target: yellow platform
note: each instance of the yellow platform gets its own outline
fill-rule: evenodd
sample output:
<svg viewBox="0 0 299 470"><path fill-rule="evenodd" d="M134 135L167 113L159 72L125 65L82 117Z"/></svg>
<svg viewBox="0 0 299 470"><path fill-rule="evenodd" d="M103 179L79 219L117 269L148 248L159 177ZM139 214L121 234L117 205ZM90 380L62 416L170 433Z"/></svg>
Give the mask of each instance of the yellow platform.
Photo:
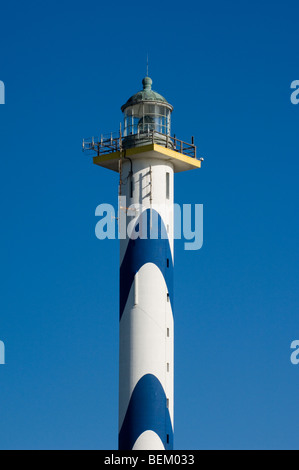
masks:
<svg viewBox="0 0 299 470"><path fill-rule="evenodd" d="M172 163L174 168L175 173L194 169L201 168L201 161L160 145L153 143L148 145L126 149L126 156L132 159L143 158L150 158L168 161ZM119 172L119 161L121 157L120 151L111 153L93 158L93 163L97 165L114 171Z"/></svg>

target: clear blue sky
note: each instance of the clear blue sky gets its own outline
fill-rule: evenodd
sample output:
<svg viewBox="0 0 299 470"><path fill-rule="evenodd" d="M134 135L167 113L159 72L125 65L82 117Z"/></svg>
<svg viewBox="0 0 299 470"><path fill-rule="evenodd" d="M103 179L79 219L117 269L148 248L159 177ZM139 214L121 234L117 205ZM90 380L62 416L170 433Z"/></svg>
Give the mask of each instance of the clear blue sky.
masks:
<svg viewBox="0 0 299 470"><path fill-rule="evenodd" d="M0 19L0 79L6 84L6 105L0 106L1 276L0 340L5 341L7 366L0 366L0 448L5 449L114 449L117 445L118 395L118 282L119 250L117 241L98 241L94 234L96 205L105 202L116 204L118 175L95 166L81 151L81 138L118 129L121 117L120 106L141 87L148 51L153 88L174 104L173 131L185 141L194 135L200 153L206 158L202 170L176 175L175 202L204 204L204 247L198 252L184 252L182 242L176 241L175 302L175 445L176 449L299 448L299 367L290 363L290 343L299 338L298 237L299 106L290 104L290 83L299 78L298 55L298 1L282 1L148 2L49 1L3 2Z"/></svg>

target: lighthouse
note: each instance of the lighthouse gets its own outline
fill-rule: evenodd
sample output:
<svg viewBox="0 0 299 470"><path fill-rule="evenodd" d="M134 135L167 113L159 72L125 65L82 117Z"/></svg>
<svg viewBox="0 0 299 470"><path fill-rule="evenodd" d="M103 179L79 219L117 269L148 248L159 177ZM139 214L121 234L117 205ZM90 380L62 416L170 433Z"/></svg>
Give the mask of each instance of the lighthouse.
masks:
<svg viewBox="0 0 299 470"><path fill-rule="evenodd" d="M123 123L116 134L105 135L83 141L83 149L92 152L94 164L119 173L119 195L118 224L120 243L119 327L119 450L172 450L174 437L174 289L173 282L174 260L174 173L201 168L201 159L197 158L194 139L189 143L180 140L171 134L171 115L174 107L162 96L153 90L151 77L146 76L142 82L142 90L130 97L122 107Z"/></svg>

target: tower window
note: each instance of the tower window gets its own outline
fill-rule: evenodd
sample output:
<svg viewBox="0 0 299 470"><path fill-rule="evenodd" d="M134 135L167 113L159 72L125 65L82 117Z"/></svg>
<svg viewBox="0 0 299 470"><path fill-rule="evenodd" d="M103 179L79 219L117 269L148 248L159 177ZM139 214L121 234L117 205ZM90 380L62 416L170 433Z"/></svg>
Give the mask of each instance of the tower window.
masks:
<svg viewBox="0 0 299 470"><path fill-rule="evenodd" d="M170 335L170 331L168 327L167 329L167 337L171 336Z"/></svg>
<svg viewBox="0 0 299 470"><path fill-rule="evenodd" d="M168 292L167 294L167 302L171 301L170 300L170 297Z"/></svg>
<svg viewBox="0 0 299 470"><path fill-rule="evenodd" d="M169 199L170 197L170 176L169 172L166 172L166 199Z"/></svg>
<svg viewBox="0 0 299 470"><path fill-rule="evenodd" d="M168 445L169 443L169 434L166 435L166 441Z"/></svg>
<svg viewBox="0 0 299 470"><path fill-rule="evenodd" d="M167 268L169 268L169 258L167 258Z"/></svg>
<svg viewBox="0 0 299 470"><path fill-rule="evenodd" d="M131 175L130 182L130 198L133 198L133 178Z"/></svg>

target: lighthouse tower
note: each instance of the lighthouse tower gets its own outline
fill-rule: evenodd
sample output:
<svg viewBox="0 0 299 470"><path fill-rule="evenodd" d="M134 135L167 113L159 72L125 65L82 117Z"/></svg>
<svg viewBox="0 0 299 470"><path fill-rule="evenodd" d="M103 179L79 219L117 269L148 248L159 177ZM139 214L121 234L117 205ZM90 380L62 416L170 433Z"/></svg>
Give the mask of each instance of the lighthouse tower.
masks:
<svg viewBox="0 0 299 470"><path fill-rule="evenodd" d="M173 213L174 191L174 173L201 167L201 160L196 158L196 148L192 137L192 143L184 142L171 135L171 115L173 108L161 95L152 90L152 80L147 76L142 81L143 89L131 97L121 108L124 115L124 128L116 135L102 136L98 140L93 138L83 142L84 150L96 152L93 161L97 165L120 173L119 194L120 271L119 350L119 450L173 450L174 410L174 303L173 280L174 258L174 220Z"/></svg>

